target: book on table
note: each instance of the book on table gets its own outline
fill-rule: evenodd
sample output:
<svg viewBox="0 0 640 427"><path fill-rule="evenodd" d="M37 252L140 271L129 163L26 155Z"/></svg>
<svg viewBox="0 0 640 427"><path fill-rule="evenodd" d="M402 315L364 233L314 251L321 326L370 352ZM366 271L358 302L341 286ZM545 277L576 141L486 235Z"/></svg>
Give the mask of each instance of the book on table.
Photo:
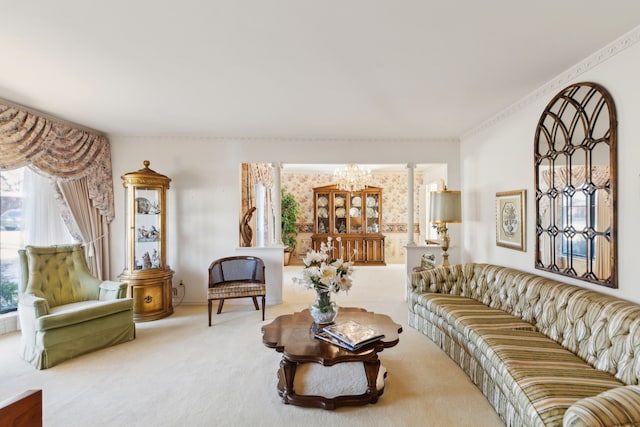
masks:
<svg viewBox="0 0 640 427"><path fill-rule="evenodd" d="M352 320L334 324L325 327L315 335L316 337L323 340L350 350L357 350L367 345L377 341L384 337L384 335L367 326L361 324Z"/></svg>

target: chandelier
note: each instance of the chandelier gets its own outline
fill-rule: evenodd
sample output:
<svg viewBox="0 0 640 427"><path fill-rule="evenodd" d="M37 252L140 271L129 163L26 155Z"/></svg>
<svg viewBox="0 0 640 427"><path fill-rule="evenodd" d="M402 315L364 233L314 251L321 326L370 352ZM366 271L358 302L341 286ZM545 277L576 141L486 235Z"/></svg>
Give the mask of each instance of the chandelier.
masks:
<svg viewBox="0 0 640 427"><path fill-rule="evenodd" d="M349 163L344 170L336 170L334 173L334 178L337 182L337 189L352 192L359 191L365 188L367 184L372 178L371 173L369 170L360 169L356 164Z"/></svg>

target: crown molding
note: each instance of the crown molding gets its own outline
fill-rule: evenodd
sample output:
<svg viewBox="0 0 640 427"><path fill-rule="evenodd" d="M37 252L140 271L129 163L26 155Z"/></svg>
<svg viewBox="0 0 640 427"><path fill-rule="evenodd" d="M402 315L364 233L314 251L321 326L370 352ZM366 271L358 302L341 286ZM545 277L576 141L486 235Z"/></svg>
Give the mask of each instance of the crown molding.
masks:
<svg viewBox="0 0 640 427"><path fill-rule="evenodd" d="M172 140L174 139L224 142L255 142L276 143L280 142L311 143L317 144L322 143L382 143L386 144L397 143L457 143L461 140L457 137L435 137L415 138L391 137L387 138L373 137L301 137L241 136L216 136L180 135L137 135L115 134L108 134L112 138L122 138L142 140Z"/></svg>
<svg viewBox="0 0 640 427"><path fill-rule="evenodd" d="M520 100L513 104L461 135L460 139L463 140L479 132L495 125L537 100L543 96L548 97L549 93L554 94L564 87L570 82L576 80L579 76L597 66L608 60L617 54L634 45L640 41L640 25L632 30L559 75Z"/></svg>

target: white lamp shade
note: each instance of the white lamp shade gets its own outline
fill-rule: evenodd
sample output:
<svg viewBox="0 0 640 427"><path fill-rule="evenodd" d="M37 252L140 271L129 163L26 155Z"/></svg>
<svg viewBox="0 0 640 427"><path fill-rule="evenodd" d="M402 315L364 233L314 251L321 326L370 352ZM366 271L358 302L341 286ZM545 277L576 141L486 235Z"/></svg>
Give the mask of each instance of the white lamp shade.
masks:
<svg viewBox="0 0 640 427"><path fill-rule="evenodd" d="M461 191L455 191L443 190L443 191L430 192L430 221L433 223L456 223L461 222Z"/></svg>

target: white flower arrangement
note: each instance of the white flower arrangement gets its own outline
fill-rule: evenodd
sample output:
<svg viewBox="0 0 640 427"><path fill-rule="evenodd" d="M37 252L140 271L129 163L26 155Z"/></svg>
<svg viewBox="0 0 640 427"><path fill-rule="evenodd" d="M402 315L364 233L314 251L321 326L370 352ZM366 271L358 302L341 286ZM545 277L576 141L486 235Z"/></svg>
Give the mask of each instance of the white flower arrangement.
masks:
<svg viewBox="0 0 640 427"><path fill-rule="evenodd" d="M341 259L332 259L329 254L333 249L332 240L329 236L326 243L322 243L319 251L312 250L307 253L303 260L305 267L302 272L302 277L298 278L294 278L294 283L301 283L309 289L315 290L322 305L330 303L329 293L337 293L342 290L348 292L352 285L352 281L351 276L353 272L352 264ZM335 240L340 242L340 237Z"/></svg>

